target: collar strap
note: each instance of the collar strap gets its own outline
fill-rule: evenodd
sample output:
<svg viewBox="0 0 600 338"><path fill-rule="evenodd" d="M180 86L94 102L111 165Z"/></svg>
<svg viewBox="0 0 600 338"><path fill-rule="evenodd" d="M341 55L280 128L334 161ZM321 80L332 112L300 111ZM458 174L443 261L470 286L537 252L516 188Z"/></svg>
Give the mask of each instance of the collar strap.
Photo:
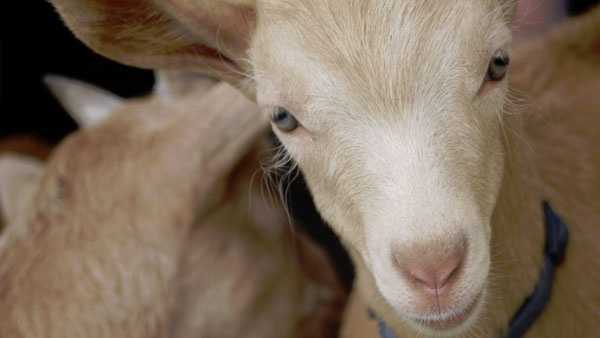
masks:
<svg viewBox="0 0 600 338"><path fill-rule="evenodd" d="M397 337L393 331L387 325L382 319L378 317L376 313L372 310L368 308L368 314L371 320L377 320L378 324L378 329L380 337L381 338L397 338Z"/></svg>
<svg viewBox="0 0 600 338"><path fill-rule="evenodd" d="M568 227L554 211L551 207L548 202L543 202L543 210L545 219L546 235L545 253L543 266L539 280L532 294L527 298L513 317L505 338L515 338L522 337L525 333L541 315L550 298L555 274L555 268L563 261L565 254L569 236L568 231Z"/></svg>
<svg viewBox="0 0 600 338"><path fill-rule="evenodd" d="M544 261L538 282L532 294L528 297L517 311L511 320L505 338L521 338L539 317L542 313L550 298L556 268L564 259L569 236L567 226L562 220L554 211L548 202L543 201L543 209L546 232ZM369 316L378 321L379 333L381 338L397 338L393 331L389 328L383 320L376 316L373 311L369 310Z"/></svg>

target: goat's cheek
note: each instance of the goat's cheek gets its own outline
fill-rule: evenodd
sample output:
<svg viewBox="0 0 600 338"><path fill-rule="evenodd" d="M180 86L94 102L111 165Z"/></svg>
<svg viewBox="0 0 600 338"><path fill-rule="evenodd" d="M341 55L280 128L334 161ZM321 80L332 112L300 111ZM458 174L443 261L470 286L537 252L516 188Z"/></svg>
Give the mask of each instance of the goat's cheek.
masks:
<svg viewBox="0 0 600 338"><path fill-rule="evenodd" d="M486 285L489 273L490 265L490 254L491 256L489 237L485 239L483 235L475 238L471 237L469 241L472 248L472 254L468 257L466 265L467 270L465 274L465 282L466 288L472 292L482 290Z"/></svg>
<svg viewBox="0 0 600 338"><path fill-rule="evenodd" d="M309 189L314 200L316 206L325 220L335 227L337 222L332 223L336 214L335 195L329 187L328 181L326 177L320 173L319 167L312 162L301 161L298 161L299 166L303 173Z"/></svg>
<svg viewBox="0 0 600 338"><path fill-rule="evenodd" d="M348 191L340 188L344 184L334 177L330 175L331 169L330 162L316 159L304 164L300 163L299 164L303 172L316 206L324 220L329 224L338 235L345 243L354 247L360 247L364 241L362 232L361 219L351 199L346 197L350 195Z"/></svg>

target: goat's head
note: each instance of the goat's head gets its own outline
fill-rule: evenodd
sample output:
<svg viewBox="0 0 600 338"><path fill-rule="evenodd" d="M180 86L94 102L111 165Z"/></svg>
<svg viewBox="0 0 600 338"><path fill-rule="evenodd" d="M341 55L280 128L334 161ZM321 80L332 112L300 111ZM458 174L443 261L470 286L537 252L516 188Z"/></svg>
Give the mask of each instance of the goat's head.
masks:
<svg viewBox="0 0 600 338"><path fill-rule="evenodd" d="M320 212L364 264L385 300L403 317L427 330L455 329L476 311L485 288L490 262L490 223L502 176L501 118L507 86L502 80L507 64L510 33L502 7L496 3L472 2L363 2L345 5L324 1L292 6L265 5L265 23L259 22L251 54L254 64L258 101L267 114L273 114L274 130L303 171Z"/></svg>
<svg viewBox="0 0 600 338"><path fill-rule="evenodd" d="M53 151L46 164L30 158L8 154L0 157L0 202L1 214L11 236L24 232L25 226L41 213L62 216L68 211L68 219L83 223L87 220L117 214L120 209L134 202L142 206L147 219L177 216L179 222L186 224L183 219L195 218L196 208L212 208L221 201L227 187L227 176L253 144L252 140L267 126L267 120L258 114L254 104L232 87L196 73L165 71L160 73L153 94L140 98L124 99L90 84L58 76L49 76L45 79L49 88L68 112L83 128L66 137ZM158 210L155 215L147 216L148 210ZM163 198L167 190L174 198ZM6 240L5 236L0 236L0 247ZM154 209L147 206L160 205ZM206 174L198 175L199 170Z"/></svg>
<svg viewBox="0 0 600 338"><path fill-rule="evenodd" d="M511 0L449 1L341 1L333 0L285 1L156 1L154 25L142 20L117 20L111 1L82 1L54 0L76 34L98 51L123 62L142 66L202 68L231 82L256 99L266 115L272 116L274 130L305 176L321 214L332 225L373 280L380 294L399 316L424 333L448 333L468 327L483 303L490 264L491 219L502 180L504 156L501 133L501 120L508 88L503 80L508 63L510 35L509 23L515 6ZM73 9L89 2L97 5L83 11L92 14L78 17ZM122 27L113 22L136 22L141 27ZM133 42L105 38L110 36L133 37ZM94 14L101 18L96 25L88 25ZM166 39L165 31L178 35L179 39ZM142 1L129 1L137 7Z"/></svg>

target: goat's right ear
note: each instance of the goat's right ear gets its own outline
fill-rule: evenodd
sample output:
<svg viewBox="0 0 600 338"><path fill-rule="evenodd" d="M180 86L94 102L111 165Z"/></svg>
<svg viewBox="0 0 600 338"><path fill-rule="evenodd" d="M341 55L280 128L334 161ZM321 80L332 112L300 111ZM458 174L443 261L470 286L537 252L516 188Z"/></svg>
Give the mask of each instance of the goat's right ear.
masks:
<svg viewBox="0 0 600 338"><path fill-rule="evenodd" d="M33 158L21 155L10 155L4 155L0 156L0 213L5 221L4 223L8 224L15 220L23 210L23 204L27 202L28 198L26 191L32 188L32 185L37 184L43 173L43 163Z"/></svg>
<svg viewBox="0 0 600 338"><path fill-rule="evenodd" d="M96 52L122 63L143 68L162 69L181 69L197 71L220 78L242 89L248 89L245 74L249 67L245 62L256 21L255 0L67 0L50 0L74 34Z"/></svg>
<svg viewBox="0 0 600 338"><path fill-rule="evenodd" d="M123 99L103 89L84 82L55 75L47 75L43 79L48 88L71 117L77 122L80 127L87 127L99 124L108 118L113 112L124 104Z"/></svg>

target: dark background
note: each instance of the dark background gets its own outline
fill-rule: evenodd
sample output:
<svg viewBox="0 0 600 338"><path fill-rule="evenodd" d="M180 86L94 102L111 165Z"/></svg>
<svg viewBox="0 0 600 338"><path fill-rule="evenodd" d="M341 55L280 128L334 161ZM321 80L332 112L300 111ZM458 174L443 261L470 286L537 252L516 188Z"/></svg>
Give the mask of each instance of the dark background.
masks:
<svg viewBox="0 0 600 338"><path fill-rule="evenodd" d="M598 3L600 3L600 1L596 0L569 0L571 1L567 1L566 7L569 14L570 15L577 15L582 13Z"/></svg>
<svg viewBox="0 0 600 338"><path fill-rule="evenodd" d="M8 135L25 133L37 135L51 144L57 143L68 133L75 129L75 125L41 83L41 78L46 74L53 73L71 77L99 85L115 93L125 97L137 96L149 92L153 84L152 72L119 65L93 53L74 38L61 22L51 6L43 0L24 1L19 1L23 7L16 10L4 8L2 12L3 32L0 42L0 138ZM311 225L306 228L316 239L330 247L344 277L349 281L352 271L349 262L332 235L322 223L314 208L301 180L298 180L291 190L291 208L293 214L302 216L299 220L300 224ZM570 15L580 13L593 4L598 4L599 0L571 0L565 5Z"/></svg>

